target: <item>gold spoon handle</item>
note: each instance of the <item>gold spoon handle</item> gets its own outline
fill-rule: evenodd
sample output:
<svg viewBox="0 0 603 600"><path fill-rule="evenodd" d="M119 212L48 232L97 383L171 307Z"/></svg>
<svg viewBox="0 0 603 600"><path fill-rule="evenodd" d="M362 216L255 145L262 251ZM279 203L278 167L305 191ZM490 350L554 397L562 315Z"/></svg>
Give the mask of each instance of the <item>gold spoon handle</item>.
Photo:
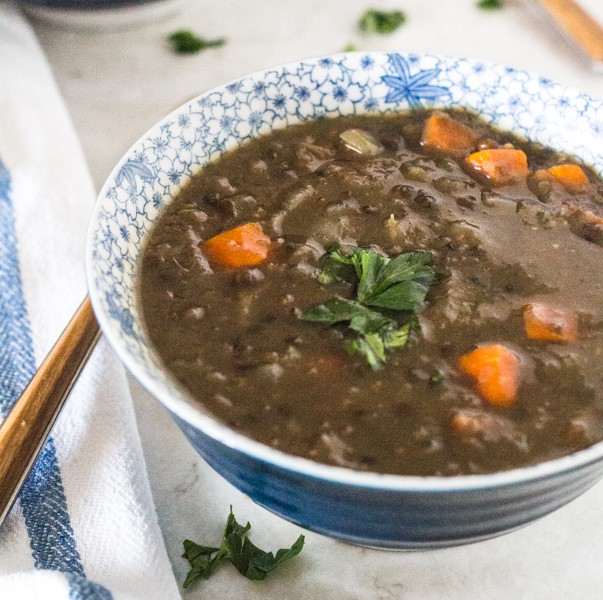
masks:
<svg viewBox="0 0 603 600"><path fill-rule="evenodd" d="M603 61L603 28L581 7L573 0L539 0L540 4L551 16L559 25L592 60L598 62Z"/></svg>
<svg viewBox="0 0 603 600"><path fill-rule="evenodd" d="M100 331L93 312L89 298L86 297L52 349L0 426L0 524L3 522L35 461L66 399L100 335Z"/></svg>

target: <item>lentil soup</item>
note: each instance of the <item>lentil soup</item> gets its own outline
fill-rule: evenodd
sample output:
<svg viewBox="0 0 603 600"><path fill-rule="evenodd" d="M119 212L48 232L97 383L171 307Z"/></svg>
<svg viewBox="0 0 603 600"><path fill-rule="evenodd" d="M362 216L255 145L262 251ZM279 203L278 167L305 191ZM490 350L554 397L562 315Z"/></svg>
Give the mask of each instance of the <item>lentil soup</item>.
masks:
<svg viewBox="0 0 603 600"><path fill-rule="evenodd" d="M169 370L211 414L241 433L280 450L328 464L375 472L415 475L454 475L501 471L562 456L603 439L603 180L591 169L571 157L490 127L472 114L461 111L414 111L397 115L341 117L295 125L248 142L200 170L160 218L144 250L141 265L140 302L149 336Z"/></svg>

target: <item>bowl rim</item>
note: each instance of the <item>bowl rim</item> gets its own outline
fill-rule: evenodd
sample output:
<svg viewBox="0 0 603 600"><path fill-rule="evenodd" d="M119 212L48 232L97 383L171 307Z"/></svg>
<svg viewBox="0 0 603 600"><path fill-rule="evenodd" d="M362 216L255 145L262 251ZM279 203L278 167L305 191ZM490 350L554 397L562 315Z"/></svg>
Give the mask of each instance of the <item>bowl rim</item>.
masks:
<svg viewBox="0 0 603 600"><path fill-rule="evenodd" d="M194 399L173 377L165 367L160 372L162 377L170 381L170 394L157 384L136 361L120 338L102 304L99 291L94 284L93 234L96 229L99 210L119 170L140 142L157 134L161 126L172 119L193 103L206 96L226 90L228 86L250 78L258 78L269 72L286 70L303 63L316 63L321 60L339 58L351 55L381 56L392 54L391 50L342 52L295 60L264 68L241 76L207 90L186 101L163 117L135 140L118 161L107 177L99 193L90 217L86 240L85 261L86 280L92 306L102 332L121 362L143 387L171 413L203 434L224 445L251 458L292 473L330 483L389 492L432 493L459 493L513 486L542 480L580 470L603 459L603 441L566 455L530 465L492 473L445 476L429 476L401 475L357 470L313 461L278 450L239 433L194 406ZM473 57L464 57L428 52L395 51L404 56L432 57L441 60L452 60L504 69L508 72L523 76L542 85L542 76L532 72ZM576 88L546 79L571 94L579 94L603 108L603 102ZM158 355L151 347L151 354Z"/></svg>

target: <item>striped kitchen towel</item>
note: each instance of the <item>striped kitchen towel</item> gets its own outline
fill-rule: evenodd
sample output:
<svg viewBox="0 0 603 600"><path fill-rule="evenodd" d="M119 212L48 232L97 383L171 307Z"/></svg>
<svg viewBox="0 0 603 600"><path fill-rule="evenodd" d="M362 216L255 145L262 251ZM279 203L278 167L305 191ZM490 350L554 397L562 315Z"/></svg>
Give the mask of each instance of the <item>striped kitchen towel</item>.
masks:
<svg viewBox="0 0 603 600"><path fill-rule="evenodd" d="M71 397L7 521L0 527L0 600L40 599L105 600L116 599L173 600L180 598L155 515L125 373L102 339ZM81 149L42 52L29 26L12 4L0 1L0 417L5 415L85 294L83 257L85 234L94 194Z"/></svg>

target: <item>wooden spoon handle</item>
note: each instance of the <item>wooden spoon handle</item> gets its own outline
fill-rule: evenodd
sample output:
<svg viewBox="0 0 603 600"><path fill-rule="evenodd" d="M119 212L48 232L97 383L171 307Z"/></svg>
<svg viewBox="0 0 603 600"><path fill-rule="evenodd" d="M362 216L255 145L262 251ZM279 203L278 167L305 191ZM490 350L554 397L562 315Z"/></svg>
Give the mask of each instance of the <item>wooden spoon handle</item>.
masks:
<svg viewBox="0 0 603 600"><path fill-rule="evenodd" d="M58 340L0 426L0 525L5 518L45 442L66 398L71 390L100 335L99 329L88 297L86 297Z"/></svg>
<svg viewBox="0 0 603 600"><path fill-rule="evenodd" d="M540 5L545 9L558 24L591 59L598 62L603 61L603 28L583 9L573 0L539 0Z"/></svg>

